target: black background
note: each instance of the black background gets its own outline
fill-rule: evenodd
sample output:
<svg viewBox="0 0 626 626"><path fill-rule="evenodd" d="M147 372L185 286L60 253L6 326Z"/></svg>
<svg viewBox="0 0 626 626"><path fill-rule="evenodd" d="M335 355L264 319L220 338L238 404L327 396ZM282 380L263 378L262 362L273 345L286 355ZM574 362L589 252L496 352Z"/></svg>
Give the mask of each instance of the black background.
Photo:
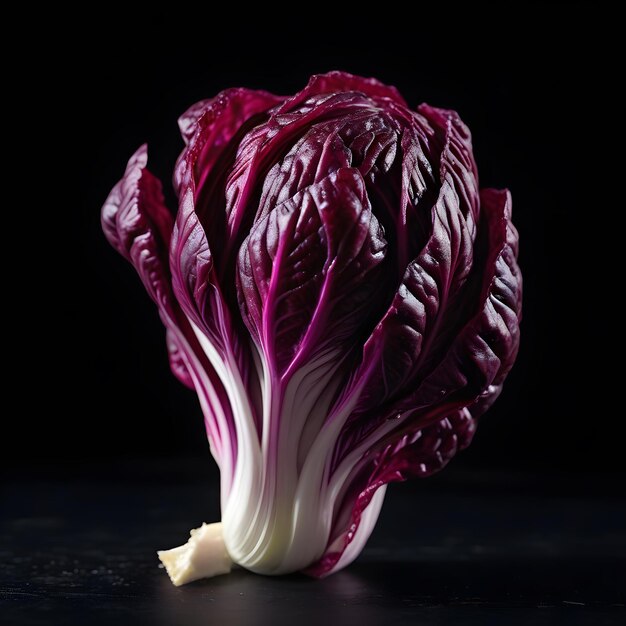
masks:
<svg viewBox="0 0 626 626"><path fill-rule="evenodd" d="M419 21L408 20L398 9L340 16L338 11L301 6L302 17L286 16L293 28L280 27L269 9L219 20L185 11L151 12L134 21L124 15L83 16L84 28L59 28L45 35L45 52L27 71L24 118L33 135L26 143L28 172L40 163L26 190L30 228L43 240L41 253L19 260L33 304L19 300L13 312L35 308L37 318L16 357L16 369L27 383L26 412L12 417L2 462L11 466L49 468L98 461L115 464L134 459L192 457L208 455L200 409L193 393L181 386L169 372L161 323L132 268L109 247L100 231L99 210L108 192L123 172L127 159L142 142L149 142L150 169L163 180L170 206L175 207L170 186L172 166L181 147L176 118L193 102L238 85L290 94L304 86L312 73L338 69L374 77L397 86L412 107L422 102L456 109L472 130L482 186L511 188L525 283L522 349L501 398L482 420L474 444L454 462L459 468L553 470L569 473L624 471L623 419L606 354L617 350L612 297L610 222L617 207L600 199L607 186L603 141L614 131L609 50L589 39L603 33L612 19L584 4L571 4L486 6L481 9L422 12Z"/></svg>
<svg viewBox="0 0 626 626"><path fill-rule="evenodd" d="M338 624L530 624L623 625L626 539L622 329L622 152L623 100L614 88L623 82L616 52L623 39L620 18L590 3L414 4L411 15L389 2L367 9L353 2L343 11L310 3L259 6L254 14L240 5L220 6L221 16L180 3L167 11L149 10L132 19L132 6L94 5L65 14L62 8L35 9L22 21L6 19L6 30L15 36L5 59L4 136L17 141L2 145L9 162L3 231L4 395L0 426L0 617L10 624ZM310 74L335 69L370 75L397 86L412 107L422 102L456 109L471 129L482 186L510 187L521 241L520 261L525 281L521 351L500 399L482 419L474 443L437 476L391 487L372 537L354 565L320 582L301 576L261 577L242 570L175 589L157 566L154 550L184 541L190 527L219 518L218 471L210 459L197 398L169 372L162 325L134 270L106 243L99 224L100 207L139 144L149 142L150 169L162 179L172 209L171 171L182 145L175 120L191 103L237 85L290 94L305 86Z"/></svg>

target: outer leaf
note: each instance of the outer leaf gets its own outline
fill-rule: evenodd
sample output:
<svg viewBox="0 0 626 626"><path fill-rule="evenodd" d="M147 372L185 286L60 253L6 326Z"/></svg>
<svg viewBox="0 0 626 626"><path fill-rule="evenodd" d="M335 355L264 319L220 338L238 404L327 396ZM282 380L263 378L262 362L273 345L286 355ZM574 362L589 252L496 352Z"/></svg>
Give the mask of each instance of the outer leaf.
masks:
<svg viewBox="0 0 626 626"><path fill-rule="evenodd" d="M372 215L362 178L357 170L343 168L280 205L256 225L241 249L239 265L239 287L241 312L250 331L278 372L282 373L295 366L294 359L303 364L328 348L339 349L343 343L354 341L366 310L378 288L376 271L385 254L385 242L376 218Z"/></svg>
<svg viewBox="0 0 626 626"><path fill-rule="evenodd" d="M224 199L226 178L241 139L249 129L266 118L269 109L284 99L267 92L242 89L231 89L220 93L215 98L193 105L178 121L187 146L178 159L174 177L174 185L182 200L187 190L191 190L193 194L193 209L211 247L213 257L220 260L225 242L226 229Z"/></svg>
<svg viewBox="0 0 626 626"><path fill-rule="evenodd" d="M167 330L167 342L172 372L187 386L194 386L200 396L205 412L207 428L218 464L227 452L223 450L221 443L226 422L232 418L223 387L199 346L195 337L172 292L167 250L172 230L172 218L164 203L160 183L147 169L147 148L144 144L130 159L124 176L111 192L102 208L101 219L104 232L111 245L133 264L150 296L156 303L162 320Z"/></svg>
<svg viewBox="0 0 626 626"><path fill-rule="evenodd" d="M365 392L360 403L363 408L379 405L398 397L420 375L420 367L429 353L430 339L437 333L441 319L445 316L450 297L465 283L473 257L471 236L459 208L459 199L452 187L444 183L438 203L433 207L433 221L431 238L421 255L409 265L399 289L388 311L366 344L364 351L364 380Z"/></svg>
<svg viewBox="0 0 626 626"><path fill-rule="evenodd" d="M522 281L516 258L518 246L517 233L511 223L510 195L506 191L486 190L481 195L488 236L488 251L485 267L481 269L480 308L453 341L445 356L410 396L402 401L397 427L392 422L364 449L347 430L337 448L348 450L360 459L352 468L347 490L335 522L335 531L326 554L310 571L318 577L333 571L357 530L360 518L376 490L383 484L416 476L424 476L443 467L456 452L458 445L467 446L475 429L474 418L481 414L499 392L499 387L515 359L519 345L519 322L521 318L521 297ZM425 433L434 433L430 440L424 437ZM351 495L357 489L359 496ZM341 466L334 471L340 473Z"/></svg>
<svg viewBox="0 0 626 626"><path fill-rule="evenodd" d="M366 515L370 506L381 506L372 500L383 490L386 484L405 480L410 477L424 478L442 469L455 455L457 451L469 445L475 431L475 423L466 408L438 422L397 438L393 443L388 443L376 454L369 453L354 471L354 477L335 504L335 516L332 533L326 551L320 560L307 569L306 573L315 577L325 577L350 564L359 554L369 537L377 519L377 513L373 516ZM359 543L356 547L352 546L352 542Z"/></svg>
<svg viewBox="0 0 626 626"><path fill-rule="evenodd" d="M266 92L241 89L232 89L221 93L216 98L196 104L182 116L179 123L188 145L179 158L174 181L180 197L180 207L171 242L170 259L173 275L174 291L186 314L211 340L222 353L235 346L235 352L239 353L238 342L226 301L221 291L215 261L219 261L226 239L224 204L224 188L227 172L238 143L248 124L282 99Z"/></svg>
<svg viewBox="0 0 626 626"><path fill-rule="evenodd" d="M133 264L150 296L158 306L161 317L167 326L176 326L177 304L172 295L169 266L167 262L167 248L172 231L173 221L171 214L165 206L160 182L146 169L147 161L147 145L142 145L129 160L124 176L112 190L103 206L101 214L102 228L108 240L115 249ZM177 357L173 372L185 381L189 378Z"/></svg>

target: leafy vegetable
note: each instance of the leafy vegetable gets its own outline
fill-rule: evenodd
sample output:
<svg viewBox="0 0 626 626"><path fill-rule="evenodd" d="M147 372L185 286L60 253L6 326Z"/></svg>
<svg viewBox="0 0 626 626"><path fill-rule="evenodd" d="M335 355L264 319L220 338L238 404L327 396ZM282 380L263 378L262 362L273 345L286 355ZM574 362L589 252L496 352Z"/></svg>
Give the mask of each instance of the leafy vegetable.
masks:
<svg viewBox="0 0 626 626"><path fill-rule="evenodd" d="M313 77L304 90L289 99L247 89L232 89L193 106L178 120L186 145L176 165L174 182L180 203L175 219L165 206L159 181L148 171L145 145L136 153L102 209L102 227L111 244L135 266L166 327L173 374L199 394L212 453L221 470L222 526L197 532L193 542L162 557L176 583L227 569L218 546L220 565L215 571L197 564L210 560L202 537L226 547L230 560L257 573L277 574L300 570L322 577L348 565L361 551L377 520L387 483L433 474L470 443L478 417L496 398L518 352L522 281L517 262L517 234L511 222L511 201L508 191L479 190L469 132L456 113L423 105L412 112L397 91L374 80L336 72Z"/></svg>

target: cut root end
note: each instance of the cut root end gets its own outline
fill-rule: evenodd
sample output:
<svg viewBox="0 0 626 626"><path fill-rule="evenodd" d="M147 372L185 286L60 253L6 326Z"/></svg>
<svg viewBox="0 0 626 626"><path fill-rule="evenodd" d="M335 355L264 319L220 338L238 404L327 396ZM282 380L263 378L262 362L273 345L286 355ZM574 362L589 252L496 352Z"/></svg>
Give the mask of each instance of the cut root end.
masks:
<svg viewBox="0 0 626 626"><path fill-rule="evenodd" d="M186 544L172 549L157 552L159 558L163 564L172 582L176 587L199 579L206 578L228 573L232 570L233 563L226 549L222 532L222 522L209 524L204 523L201 527L190 531L190 538Z"/></svg>

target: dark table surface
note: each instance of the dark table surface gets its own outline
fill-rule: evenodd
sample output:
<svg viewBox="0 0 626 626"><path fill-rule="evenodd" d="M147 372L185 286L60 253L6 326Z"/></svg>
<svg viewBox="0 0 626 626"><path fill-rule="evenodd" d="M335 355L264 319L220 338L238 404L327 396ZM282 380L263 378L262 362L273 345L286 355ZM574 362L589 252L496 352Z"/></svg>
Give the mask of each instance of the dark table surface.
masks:
<svg viewBox="0 0 626 626"><path fill-rule="evenodd" d="M211 475L164 467L125 470L118 465L113 472L75 467L57 471L6 472L0 490L0 624L63 624L248 625L285 623L342 625L551 624L626 624L626 505L622 480L603 476L573 477L469 474L450 469L429 480L390 487L380 521L361 557L349 568L320 582L298 575L275 578L257 576L242 570L179 588L173 587L158 563L154 550L184 543L190 528L218 518L218 494Z"/></svg>

